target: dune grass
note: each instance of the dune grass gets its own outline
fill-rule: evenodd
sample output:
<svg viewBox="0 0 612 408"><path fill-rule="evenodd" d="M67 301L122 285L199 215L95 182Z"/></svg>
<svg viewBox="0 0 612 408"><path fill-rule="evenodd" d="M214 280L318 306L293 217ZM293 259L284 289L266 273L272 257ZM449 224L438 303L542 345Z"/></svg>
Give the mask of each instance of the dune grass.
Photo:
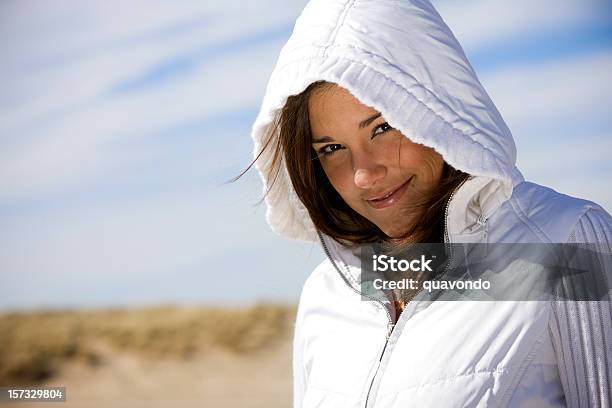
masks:
<svg viewBox="0 0 612 408"><path fill-rule="evenodd" d="M103 363L104 356L96 350L95 344L103 343L114 350L135 353L146 358L187 358L201 353L214 352L221 348L237 354L249 354L268 347L273 347L275 343L291 336L296 306L261 303L250 307L233 308L221 307L189 307L165 306L131 309L117 309L74 311L11 312L0 314L0 386L19 384L36 384L53 377L62 363L68 360L80 360L89 365L94 366Z"/></svg>

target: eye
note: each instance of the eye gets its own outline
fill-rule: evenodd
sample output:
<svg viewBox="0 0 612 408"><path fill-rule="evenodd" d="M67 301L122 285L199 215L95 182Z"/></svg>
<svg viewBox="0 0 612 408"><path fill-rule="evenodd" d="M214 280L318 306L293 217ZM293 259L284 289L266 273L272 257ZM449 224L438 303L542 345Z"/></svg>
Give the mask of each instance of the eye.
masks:
<svg viewBox="0 0 612 408"><path fill-rule="evenodd" d="M336 151L344 148L339 144L329 144L322 147L317 152L321 155L327 156L331 155Z"/></svg>
<svg viewBox="0 0 612 408"><path fill-rule="evenodd" d="M387 122L385 122L383 123L378 125L373 128L372 133L372 138L373 138L378 135L386 132L393 129Z"/></svg>

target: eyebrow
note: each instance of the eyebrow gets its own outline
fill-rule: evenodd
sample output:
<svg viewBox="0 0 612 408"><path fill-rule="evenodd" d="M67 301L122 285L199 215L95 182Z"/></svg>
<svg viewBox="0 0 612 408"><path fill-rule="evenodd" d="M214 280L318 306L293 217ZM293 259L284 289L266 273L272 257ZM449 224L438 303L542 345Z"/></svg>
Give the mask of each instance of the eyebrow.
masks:
<svg viewBox="0 0 612 408"><path fill-rule="evenodd" d="M363 128L367 126L376 119L380 117L381 115L381 113L377 113L364 120L359 124L359 128Z"/></svg>
<svg viewBox="0 0 612 408"><path fill-rule="evenodd" d="M372 123L373 121L381 116L381 113L376 113L364 120L359 123L359 129L364 128ZM334 139L328 136L324 136L320 138L312 141L312 143L321 143L332 142L333 140Z"/></svg>

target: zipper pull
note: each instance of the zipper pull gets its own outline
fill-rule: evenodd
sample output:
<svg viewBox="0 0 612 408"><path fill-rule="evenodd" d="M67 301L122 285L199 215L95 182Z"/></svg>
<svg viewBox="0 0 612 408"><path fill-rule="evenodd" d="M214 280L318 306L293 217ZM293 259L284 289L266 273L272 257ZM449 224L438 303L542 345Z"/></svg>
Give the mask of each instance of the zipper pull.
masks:
<svg viewBox="0 0 612 408"><path fill-rule="evenodd" d="M486 225L487 219L480 215L477 221L477 225L478 224L482 227L484 227Z"/></svg>
<svg viewBox="0 0 612 408"><path fill-rule="evenodd" d="M387 340L389 339L394 328L395 324L393 323L389 323L388 326L387 336Z"/></svg>

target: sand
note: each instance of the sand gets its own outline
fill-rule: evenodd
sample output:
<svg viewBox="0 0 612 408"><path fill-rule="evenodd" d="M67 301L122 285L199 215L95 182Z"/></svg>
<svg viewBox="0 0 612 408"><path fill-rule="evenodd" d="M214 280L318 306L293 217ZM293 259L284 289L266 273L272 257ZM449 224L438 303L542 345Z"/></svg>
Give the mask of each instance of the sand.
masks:
<svg viewBox="0 0 612 408"><path fill-rule="evenodd" d="M44 382L41 386L66 386L67 402L51 403L47 402L31 403L0 403L0 406L31 407L49 408L54 406L69 407L148 407L262 407L270 408L291 406L291 340L283 340L272 347L247 355L238 355L219 349L183 361L178 359L150 360L131 354L114 351L103 344L97 345L97 351L102 357L100 366L92 367L77 361L66 362L52 380Z"/></svg>

